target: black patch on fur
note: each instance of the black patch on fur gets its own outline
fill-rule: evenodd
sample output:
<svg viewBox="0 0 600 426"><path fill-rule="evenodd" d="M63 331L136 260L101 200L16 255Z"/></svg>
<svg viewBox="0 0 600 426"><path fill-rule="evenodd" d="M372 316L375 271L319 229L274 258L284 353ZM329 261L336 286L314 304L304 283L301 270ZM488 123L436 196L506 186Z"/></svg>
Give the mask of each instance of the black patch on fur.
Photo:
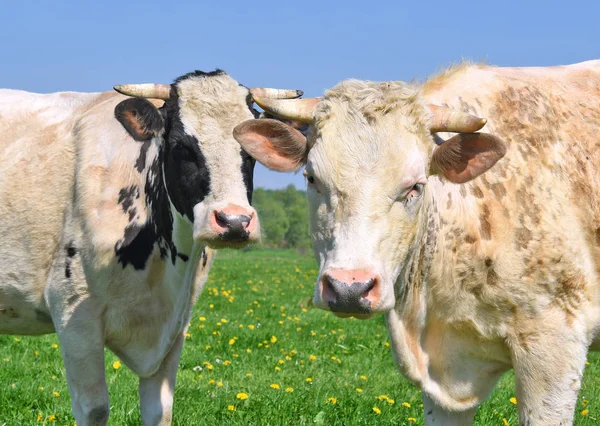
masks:
<svg viewBox="0 0 600 426"><path fill-rule="evenodd" d="M226 72L220 69L216 69L216 70L208 72L197 70L191 72L177 78L174 82L175 87L178 83L179 83L190 78L199 77L209 77L218 76L226 74ZM172 95L172 90L171 93Z"/></svg>
<svg viewBox="0 0 600 426"><path fill-rule="evenodd" d="M189 258L190 257L182 253L180 253L178 251L177 256L181 259L183 260L181 261L187 262Z"/></svg>
<svg viewBox="0 0 600 426"><path fill-rule="evenodd" d="M142 98L130 98L121 102L116 106L114 111L115 117L133 138L137 141L148 141L159 134L163 130L164 126L163 118L154 105L147 100Z"/></svg>
<svg viewBox="0 0 600 426"><path fill-rule="evenodd" d="M144 170L146 166L146 162L147 152L150 146L150 142L148 141L144 141L140 149L140 153L136 161L135 166L136 170L141 174Z"/></svg>
<svg viewBox="0 0 600 426"><path fill-rule="evenodd" d="M43 323L53 323L52 317L49 314L38 309L34 310L36 316L36 320Z"/></svg>
<svg viewBox="0 0 600 426"><path fill-rule="evenodd" d="M137 270L142 270L146 267L146 263L153 251L156 243L162 259L170 258L174 265L177 257L177 250L172 240L173 220L168 199L163 181L161 164L162 148L147 172L145 188L145 201L149 211L149 218L145 223L141 224L132 221L125 229L123 238L116 243L115 250L118 260L125 268L129 263ZM139 198L139 191L135 187L122 188L119 194L119 202L122 206L124 211L131 215L132 197Z"/></svg>
<svg viewBox="0 0 600 426"><path fill-rule="evenodd" d="M65 248L67 256L65 262L65 277L67 278L71 278L72 274L71 266L71 262L77 253L77 250L75 246L73 241L72 241L67 244Z"/></svg>
<svg viewBox="0 0 600 426"><path fill-rule="evenodd" d="M205 268L207 263L208 255L207 257L206 249L203 249L202 256L202 267Z"/></svg>
<svg viewBox="0 0 600 426"><path fill-rule="evenodd" d="M243 178L244 183L247 191L248 202L252 205L253 184L253 174L256 160L248 154L245 150L241 149L241 155L242 159L241 170Z"/></svg>
<svg viewBox="0 0 600 426"><path fill-rule="evenodd" d="M170 198L178 212L183 216L187 216L190 221L194 221L193 207L205 199L210 190L210 175L206 165L206 159L200 149L198 140L193 136L186 133L180 116L179 100L176 90L171 90L171 96L164 106L167 112L166 138L164 156L164 167L167 190ZM219 75L212 73L204 74L209 75ZM182 77L176 81L182 81ZM189 74L184 77L189 78Z"/></svg>

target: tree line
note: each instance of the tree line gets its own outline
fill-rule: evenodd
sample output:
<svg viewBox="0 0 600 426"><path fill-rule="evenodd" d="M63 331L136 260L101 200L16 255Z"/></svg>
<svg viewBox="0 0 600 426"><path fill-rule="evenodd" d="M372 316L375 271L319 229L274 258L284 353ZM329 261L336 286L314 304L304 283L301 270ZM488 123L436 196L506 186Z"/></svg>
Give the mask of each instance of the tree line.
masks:
<svg viewBox="0 0 600 426"><path fill-rule="evenodd" d="M254 190L252 203L259 215L262 232L262 246L272 248L292 248L305 249L310 247L310 241L307 200L305 191L296 189L293 185L289 185L285 189L273 190L258 188Z"/></svg>

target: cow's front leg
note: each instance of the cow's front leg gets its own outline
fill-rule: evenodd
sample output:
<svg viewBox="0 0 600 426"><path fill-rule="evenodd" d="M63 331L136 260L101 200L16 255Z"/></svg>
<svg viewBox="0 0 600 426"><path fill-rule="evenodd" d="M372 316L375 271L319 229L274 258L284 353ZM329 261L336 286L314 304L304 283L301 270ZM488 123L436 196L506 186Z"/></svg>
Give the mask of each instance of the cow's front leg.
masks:
<svg viewBox="0 0 600 426"><path fill-rule="evenodd" d="M89 299L78 304L72 311L72 315L61 318L59 314L53 318L61 346L71 400L73 413L78 426L103 426L107 424L109 415L109 396L105 378L103 329L99 314Z"/></svg>
<svg viewBox="0 0 600 426"><path fill-rule="evenodd" d="M514 367L520 424L535 426L567 426L572 425L578 392L580 388L587 354L587 346L584 333L577 333L578 326L568 327L554 319L537 325L532 324L531 329L521 333L520 341L513 349Z"/></svg>
<svg viewBox="0 0 600 426"><path fill-rule="evenodd" d="M474 417L477 410L477 406L466 411L449 411L436 404L432 399L423 392L422 396L425 422L425 426L467 426L472 425Z"/></svg>
<svg viewBox="0 0 600 426"><path fill-rule="evenodd" d="M175 341L158 369L151 377L140 378L139 385L140 407L143 425L148 426L171 426L173 401L177 370L183 344L185 332L179 335Z"/></svg>

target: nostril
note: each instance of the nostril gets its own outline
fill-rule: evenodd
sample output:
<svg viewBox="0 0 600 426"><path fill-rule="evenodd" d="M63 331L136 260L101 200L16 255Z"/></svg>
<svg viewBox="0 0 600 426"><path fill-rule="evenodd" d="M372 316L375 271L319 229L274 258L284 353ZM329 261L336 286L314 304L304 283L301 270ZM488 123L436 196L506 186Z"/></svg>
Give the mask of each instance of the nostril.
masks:
<svg viewBox="0 0 600 426"><path fill-rule="evenodd" d="M332 286L328 276L324 274L322 282L322 296L324 301L329 302L335 302L336 300L336 295L335 291Z"/></svg>
<svg viewBox="0 0 600 426"><path fill-rule="evenodd" d="M223 212L222 211L218 211L215 215L215 219L218 226L222 228L229 228L230 226L227 215Z"/></svg>
<svg viewBox="0 0 600 426"><path fill-rule="evenodd" d="M367 286L362 296L360 297L364 298L367 298L376 285L376 280L373 278L371 278L367 283L366 282Z"/></svg>
<svg viewBox="0 0 600 426"><path fill-rule="evenodd" d="M240 215L239 217L244 229L247 229L249 227L254 215L253 214L249 216L247 215Z"/></svg>

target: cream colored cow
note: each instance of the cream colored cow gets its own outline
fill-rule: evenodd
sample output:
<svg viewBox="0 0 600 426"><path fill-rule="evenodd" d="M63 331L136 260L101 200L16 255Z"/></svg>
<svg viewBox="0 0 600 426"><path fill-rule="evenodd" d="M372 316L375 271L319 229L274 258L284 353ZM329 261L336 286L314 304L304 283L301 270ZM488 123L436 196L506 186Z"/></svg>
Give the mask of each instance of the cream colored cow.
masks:
<svg viewBox="0 0 600 426"><path fill-rule="evenodd" d="M208 73L197 71L178 78L173 85L138 85L117 87L120 92L165 100L162 108L141 97L129 98L116 93L60 93L45 95L0 89L0 334L40 334L58 332L74 413L78 425L106 425L110 411L104 367L104 346L110 348L138 377L142 421L146 425L171 425L173 397L177 368L191 310L206 280L216 247L240 248L259 239L259 222L255 211L250 205L254 161L231 136L234 126L254 116L251 94L266 96L298 96L300 92L246 88L220 70Z"/></svg>
<svg viewBox="0 0 600 426"><path fill-rule="evenodd" d="M470 425L478 405L487 398L501 374L514 368L521 425L571 425L588 349L600 348L600 192L600 60L566 66L543 68L503 68L465 64L451 69L419 86L396 82L378 83L350 80L337 85L320 100L256 101L274 115L312 122L308 139L277 121L259 120L238 125L234 134L245 150L269 167L283 171L296 169L305 163L314 251L320 266L314 304L339 315L365 317L385 311L394 355L402 374L422 388L426 425Z"/></svg>

